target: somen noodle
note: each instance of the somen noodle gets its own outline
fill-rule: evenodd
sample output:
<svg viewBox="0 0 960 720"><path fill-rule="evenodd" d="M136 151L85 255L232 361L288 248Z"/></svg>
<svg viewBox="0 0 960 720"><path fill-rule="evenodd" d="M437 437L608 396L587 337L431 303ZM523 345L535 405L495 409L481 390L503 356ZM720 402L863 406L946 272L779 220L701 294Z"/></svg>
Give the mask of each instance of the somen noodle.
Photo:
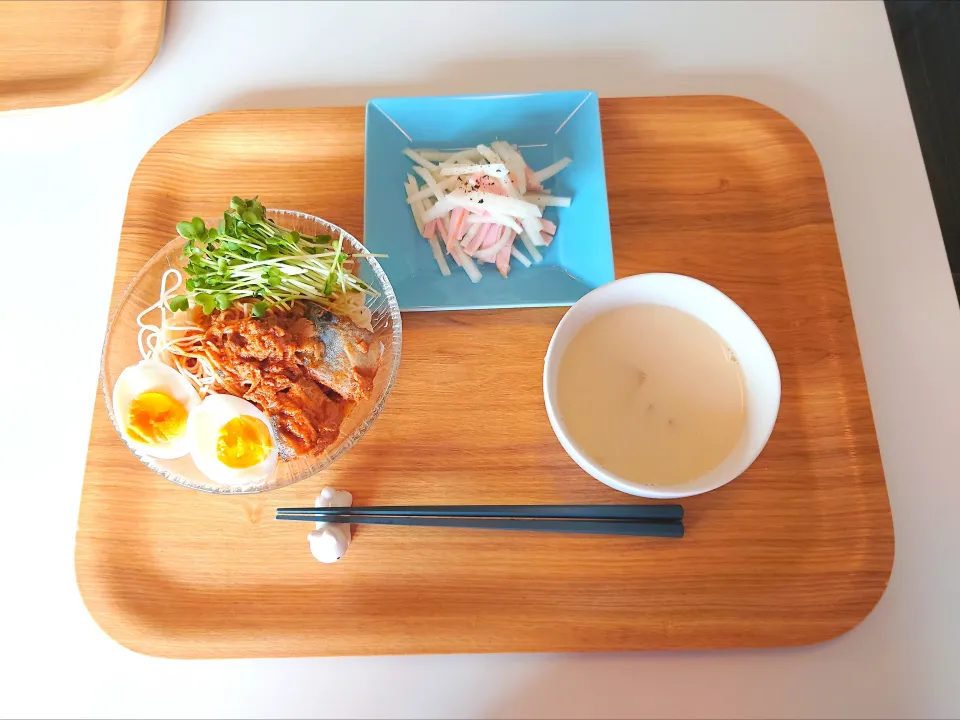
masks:
<svg viewBox="0 0 960 720"><path fill-rule="evenodd" d="M181 273L175 269L167 269L161 278L159 299L137 315L139 348L143 359L159 361L171 366L192 383L202 397L214 391L213 386L222 383L216 371L220 366L213 345L203 342L206 328L195 321L196 309L175 313L168 308L169 299L183 281ZM143 321L145 316L156 310L160 311L160 326ZM249 314L249 304L242 304L243 312ZM175 319L176 324L168 324L168 312L171 320ZM173 285L167 285L173 277Z"/></svg>

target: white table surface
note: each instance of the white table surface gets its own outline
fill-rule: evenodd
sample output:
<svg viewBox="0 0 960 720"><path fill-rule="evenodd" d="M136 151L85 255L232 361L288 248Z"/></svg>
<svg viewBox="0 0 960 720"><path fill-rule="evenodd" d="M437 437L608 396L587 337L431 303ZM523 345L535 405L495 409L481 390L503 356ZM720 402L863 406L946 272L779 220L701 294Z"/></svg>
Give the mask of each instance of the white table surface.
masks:
<svg viewBox="0 0 960 720"><path fill-rule="evenodd" d="M544 716L957 717L960 713L960 571L960 315L892 39L881 2L497 3L347 3L171 2L163 48L147 73L123 95L101 104L0 115L0 190L4 255L0 340L4 522L0 524L0 716L33 716L515 717ZM127 188L139 159L162 134L196 115L231 108L359 105L378 95L586 88L607 96L713 93L743 95L776 108L806 132L820 156L825 172L865 366L895 522L896 558L890 587L874 612L850 634L821 646L777 651L206 661L167 661L135 655L106 638L86 613L76 588L73 561L75 525L101 345ZM42 503L43 514L23 511L27 503Z"/></svg>

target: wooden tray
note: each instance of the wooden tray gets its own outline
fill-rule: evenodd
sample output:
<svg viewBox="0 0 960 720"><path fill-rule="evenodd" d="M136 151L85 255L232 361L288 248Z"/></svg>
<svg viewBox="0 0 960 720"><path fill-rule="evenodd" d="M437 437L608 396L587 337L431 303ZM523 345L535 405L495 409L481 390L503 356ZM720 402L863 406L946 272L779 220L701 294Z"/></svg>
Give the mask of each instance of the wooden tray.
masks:
<svg viewBox="0 0 960 720"><path fill-rule="evenodd" d="M398 383L374 429L323 477L265 495L218 498L187 491L148 472L120 443L98 398L90 442L76 547L77 581L90 612L107 633L129 648L160 656L209 657L761 647L809 644L835 637L858 624L880 599L890 574L894 545L891 519L871 412L825 185L816 154L798 128L771 109L736 97L604 99L602 114L617 274L672 270L701 278L727 293L755 319L777 354L784 384L780 420L764 453L747 473L725 488L686 501L688 534L682 541L359 527L346 560L328 567L314 562L306 546L307 527L271 521L276 506L309 505L325 483L353 491L358 504L465 503L615 503L625 497L583 474L562 451L547 422L541 392L542 358L562 309L405 314L403 358ZM176 220L217 214L235 194L313 213L356 231L362 226L364 112L362 108L226 112L197 118L166 135L144 156L130 188L114 288L114 300L145 260L170 237Z"/></svg>
<svg viewBox="0 0 960 720"><path fill-rule="evenodd" d="M159 49L164 27L165 0L140 0L136 2L112 0L18 0L0 3L0 111L74 104L122 92L145 72Z"/></svg>

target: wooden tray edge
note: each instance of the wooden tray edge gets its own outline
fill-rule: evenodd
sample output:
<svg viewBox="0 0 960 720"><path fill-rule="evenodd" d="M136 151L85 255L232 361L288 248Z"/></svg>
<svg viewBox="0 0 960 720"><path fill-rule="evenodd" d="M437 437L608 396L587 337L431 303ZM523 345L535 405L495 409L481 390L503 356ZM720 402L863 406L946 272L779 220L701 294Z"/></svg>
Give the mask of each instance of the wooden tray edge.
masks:
<svg viewBox="0 0 960 720"><path fill-rule="evenodd" d="M143 76L156 59L162 43L165 32L167 5L167 0L153 0L157 6L155 10L158 14L154 21L156 23L157 31L154 43L149 48L149 52L138 53L137 57L140 63L136 69L128 74L116 87L86 101L92 103L101 102L109 99L124 92Z"/></svg>
<svg viewBox="0 0 960 720"><path fill-rule="evenodd" d="M393 652L379 653L372 649L364 653L302 652L293 647L289 652L258 651L239 649L233 644L223 645L207 638L203 644L186 642L178 638L169 641L157 633L150 633L147 628L124 627L123 619L134 617L127 614L105 612L103 600L90 593L78 547L75 556L75 568L80 595L85 608L96 625L104 634L123 648L143 656L176 660L228 659L274 659L320 657L377 657L381 656L487 654L582 653L611 653L657 651L688 652L765 650L810 647L837 640L855 629L872 614L888 586L890 574L865 614L840 630L832 629L819 636L807 637L800 641L781 641L773 643L733 646L726 644L706 644L693 648L681 645L663 644L630 645L612 649L608 647L523 647L502 651L488 651L471 647L462 651L430 650L410 650L400 653ZM253 639L251 645L258 644Z"/></svg>
<svg viewBox="0 0 960 720"><path fill-rule="evenodd" d="M353 655L330 653L307 655L298 652L257 654L238 653L233 646L222 646L208 641L202 646L196 646L199 652L184 653L184 642L168 642L161 638L124 626L123 620L135 617L123 612L103 614L106 602L104 594L90 584L97 581L87 575L90 566L82 556L81 545L78 541L75 545L74 561L78 587L83 603L94 621L107 636L122 646L136 653L154 657L178 659L226 658L346 657L375 655L375 653ZM869 605L859 618L852 618L848 626L839 629L831 628L820 636L814 634L798 642L790 641L734 647L741 650L814 646L837 639L859 626L874 610L889 586L895 557L895 536L886 478L883 472L886 506L885 519L888 541L877 552L884 552L885 576L882 586L875 591L873 597L864 596ZM156 141L146 152L136 167L134 179L154 151L182 132L220 115L317 111L322 110L362 110L356 106L236 109L210 112L188 120L173 128ZM815 160L819 175L823 178L822 164L816 150L804 131L786 115L760 102L737 95L701 95L680 96L691 102L714 100L721 98L757 108L786 124L800 138ZM693 648L665 644L618 648L613 651L606 649L535 648L511 650L507 653L568 652L624 652L646 650L734 650L730 645L705 645ZM651 96L634 98L601 98L601 114L605 104L623 100L651 100L676 101L679 96ZM112 317L117 298L115 265L114 288L108 317ZM404 654L462 654L458 652L426 651L411 651ZM86 499L85 486L81 492L81 511ZM97 402L101 401L99 381L97 387ZM131 200L128 192L124 218ZM831 226L836 233L831 209ZM484 652L464 649L463 653ZM84 485L89 471L85 466ZM873 411L868 392L867 401ZM165 652L175 647L177 652ZM858 357L861 349L857 340Z"/></svg>
<svg viewBox="0 0 960 720"><path fill-rule="evenodd" d="M138 45L130 64L137 63L132 69L123 68L121 73L114 69L103 75L94 77L92 81L80 82L58 93L45 93L41 91L26 94L0 95L0 112L20 112L45 108L100 103L122 93L135 83L147 70L155 60L161 46L165 30L167 0L136 0L123 3L136 8L147 16L143 23L156 24L158 31L152 45Z"/></svg>

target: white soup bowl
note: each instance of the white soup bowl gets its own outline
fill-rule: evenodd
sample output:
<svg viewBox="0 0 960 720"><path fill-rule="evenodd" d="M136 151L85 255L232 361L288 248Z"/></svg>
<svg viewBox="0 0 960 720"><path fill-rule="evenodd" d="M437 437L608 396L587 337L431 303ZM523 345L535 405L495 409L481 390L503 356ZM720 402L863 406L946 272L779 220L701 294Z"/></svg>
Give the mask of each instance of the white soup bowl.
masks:
<svg viewBox="0 0 960 720"><path fill-rule="evenodd" d="M584 471L612 488L636 496L660 499L680 498L700 494L723 486L743 473L758 457L771 435L778 413L781 394L781 382L778 365L770 346L757 326L738 305L717 289L696 279L676 274L642 274L621 279L591 291L570 308L556 328L546 353L543 381L544 398L549 421L563 448ZM560 417L557 399L557 379L561 359L572 338L589 322L599 315L623 307L641 304L668 306L692 315L708 325L722 338L739 362L745 384L746 418L743 431L735 447L719 465L700 476L679 484L660 485L639 483L616 475L590 460L569 435Z"/></svg>

